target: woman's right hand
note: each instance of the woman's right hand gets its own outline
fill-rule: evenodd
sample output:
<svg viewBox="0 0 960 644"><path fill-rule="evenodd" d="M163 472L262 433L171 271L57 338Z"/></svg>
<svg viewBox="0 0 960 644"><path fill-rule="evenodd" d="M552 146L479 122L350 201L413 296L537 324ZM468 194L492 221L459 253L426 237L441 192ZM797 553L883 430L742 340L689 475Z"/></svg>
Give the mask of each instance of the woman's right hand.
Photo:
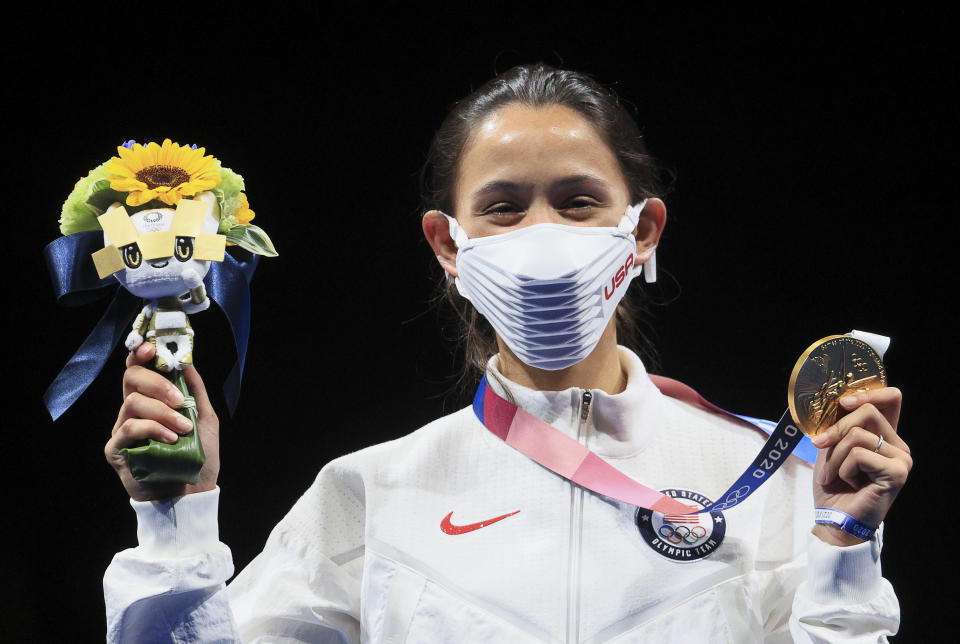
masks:
<svg viewBox="0 0 960 644"><path fill-rule="evenodd" d="M124 400L104 451L107 462L115 469L129 495L136 501L162 500L215 488L219 470L219 420L209 400L202 380L193 365L182 371L188 387L196 402L198 415L197 424L206 459L196 484L144 484L134 479L129 470L126 456L119 452L122 448L135 446L139 440L150 439L168 443L174 443L179 436L190 432L193 424L176 410L183 404L183 397L174 385L163 375L144 366L155 354L153 343L145 342L128 355L123 382Z"/></svg>

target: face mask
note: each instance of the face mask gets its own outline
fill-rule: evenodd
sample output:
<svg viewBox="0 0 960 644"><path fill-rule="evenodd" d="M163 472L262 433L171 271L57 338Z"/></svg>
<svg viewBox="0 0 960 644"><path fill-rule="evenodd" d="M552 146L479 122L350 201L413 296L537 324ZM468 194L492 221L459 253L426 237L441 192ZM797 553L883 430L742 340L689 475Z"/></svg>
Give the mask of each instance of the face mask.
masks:
<svg viewBox="0 0 960 644"><path fill-rule="evenodd" d="M642 265L635 264L636 242L633 234L646 201L628 208L617 227L583 227L549 223L533 225L502 234L470 239L454 219L446 215L451 235L458 247L456 262L458 291L474 305L518 358L528 365L545 370L564 369L582 360L594 349L631 280L640 274ZM655 280L648 268L647 281Z"/></svg>

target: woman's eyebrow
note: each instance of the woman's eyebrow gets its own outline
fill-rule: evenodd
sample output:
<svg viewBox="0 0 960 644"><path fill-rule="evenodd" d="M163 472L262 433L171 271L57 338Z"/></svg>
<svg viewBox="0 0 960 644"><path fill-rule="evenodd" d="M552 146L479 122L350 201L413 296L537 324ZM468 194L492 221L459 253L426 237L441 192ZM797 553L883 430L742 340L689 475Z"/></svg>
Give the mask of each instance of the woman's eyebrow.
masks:
<svg viewBox="0 0 960 644"><path fill-rule="evenodd" d="M590 174L578 174L560 179L553 184L552 188L557 189L561 189L586 185L595 186L601 188L609 188L610 184L605 180L598 176Z"/></svg>
<svg viewBox="0 0 960 644"><path fill-rule="evenodd" d="M532 185L528 183L520 183L503 180L493 180L484 184L472 194L474 198L482 197L492 193L503 192L517 192L523 189L529 189Z"/></svg>
<svg viewBox="0 0 960 644"><path fill-rule="evenodd" d="M550 186L554 190L587 185L603 188L609 188L609 183L601 177L591 174L578 174L559 179ZM482 197L492 193L503 192L515 192L531 189L531 184L515 182L504 180L493 180L484 184L473 193L474 198Z"/></svg>

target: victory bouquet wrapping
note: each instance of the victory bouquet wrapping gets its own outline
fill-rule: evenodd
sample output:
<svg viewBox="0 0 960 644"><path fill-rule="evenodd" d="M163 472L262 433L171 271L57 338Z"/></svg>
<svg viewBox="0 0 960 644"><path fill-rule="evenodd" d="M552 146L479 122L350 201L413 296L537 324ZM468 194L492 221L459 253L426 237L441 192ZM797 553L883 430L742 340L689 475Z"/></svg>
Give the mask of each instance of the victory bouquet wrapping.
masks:
<svg viewBox="0 0 960 644"><path fill-rule="evenodd" d="M195 145L185 147L166 139L162 144L127 142L117 148L117 155L78 181L64 204L59 222L63 237L49 244L44 252L60 302L71 306L87 302L112 287L117 293L100 322L43 396L54 420L74 402L96 377L115 345L122 341L131 352L146 341L156 346L154 367L168 377L186 399L179 411L193 422L193 430L172 444L151 440L124 450L134 479L154 483L195 483L205 458L196 427L197 410L181 371L193 363L194 333L188 315L208 309L212 298L223 309L232 328L238 359L224 386L228 407L235 410L249 331L249 283L259 255L278 255L266 232L250 222L255 217L246 197L243 178ZM241 249L239 259L227 252L227 245Z"/></svg>

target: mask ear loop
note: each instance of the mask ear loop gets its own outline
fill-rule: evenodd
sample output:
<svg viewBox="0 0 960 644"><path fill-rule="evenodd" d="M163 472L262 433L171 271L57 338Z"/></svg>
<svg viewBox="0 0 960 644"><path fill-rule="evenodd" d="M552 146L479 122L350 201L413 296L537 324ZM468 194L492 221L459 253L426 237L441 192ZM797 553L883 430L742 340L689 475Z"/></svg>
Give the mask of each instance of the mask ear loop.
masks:
<svg viewBox="0 0 960 644"><path fill-rule="evenodd" d="M464 230L459 225L456 219L440 211L440 213L448 220L450 235L459 248L462 248L469 240Z"/></svg>
<svg viewBox="0 0 960 644"><path fill-rule="evenodd" d="M646 199L635 205L629 206L618 227L619 231L626 234L632 234L638 225L640 216L648 200ZM650 257L644 264L638 264L637 267L642 273L646 283L652 283L656 282L657 275L656 266L656 252L655 247Z"/></svg>
<svg viewBox="0 0 960 644"><path fill-rule="evenodd" d="M647 202L647 198L638 204L629 206L628 207L618 226L618 231L624 234L632 234L638 225L640 216Z"/></svg>
<svg viewBox="0 0 960 644"><path fill-rule="evenodd" d="M449 233L459 249L463 248L469 240L464 230L459 225L456 219L440 211L440 212L447 220L449 228ZM437 255L436 258L442 266L456 267L441 256ZM448 283L455 281L455 277L445 270L445 278Z"/></svg>
<svg viewBox="0 0 960 644"><path fill-rule="evenodd" d="M654 250L647 262L641 265L645 283L652 283L656 282L657 276L656 269L657 271L656 262L656 250Z"/></svg>

